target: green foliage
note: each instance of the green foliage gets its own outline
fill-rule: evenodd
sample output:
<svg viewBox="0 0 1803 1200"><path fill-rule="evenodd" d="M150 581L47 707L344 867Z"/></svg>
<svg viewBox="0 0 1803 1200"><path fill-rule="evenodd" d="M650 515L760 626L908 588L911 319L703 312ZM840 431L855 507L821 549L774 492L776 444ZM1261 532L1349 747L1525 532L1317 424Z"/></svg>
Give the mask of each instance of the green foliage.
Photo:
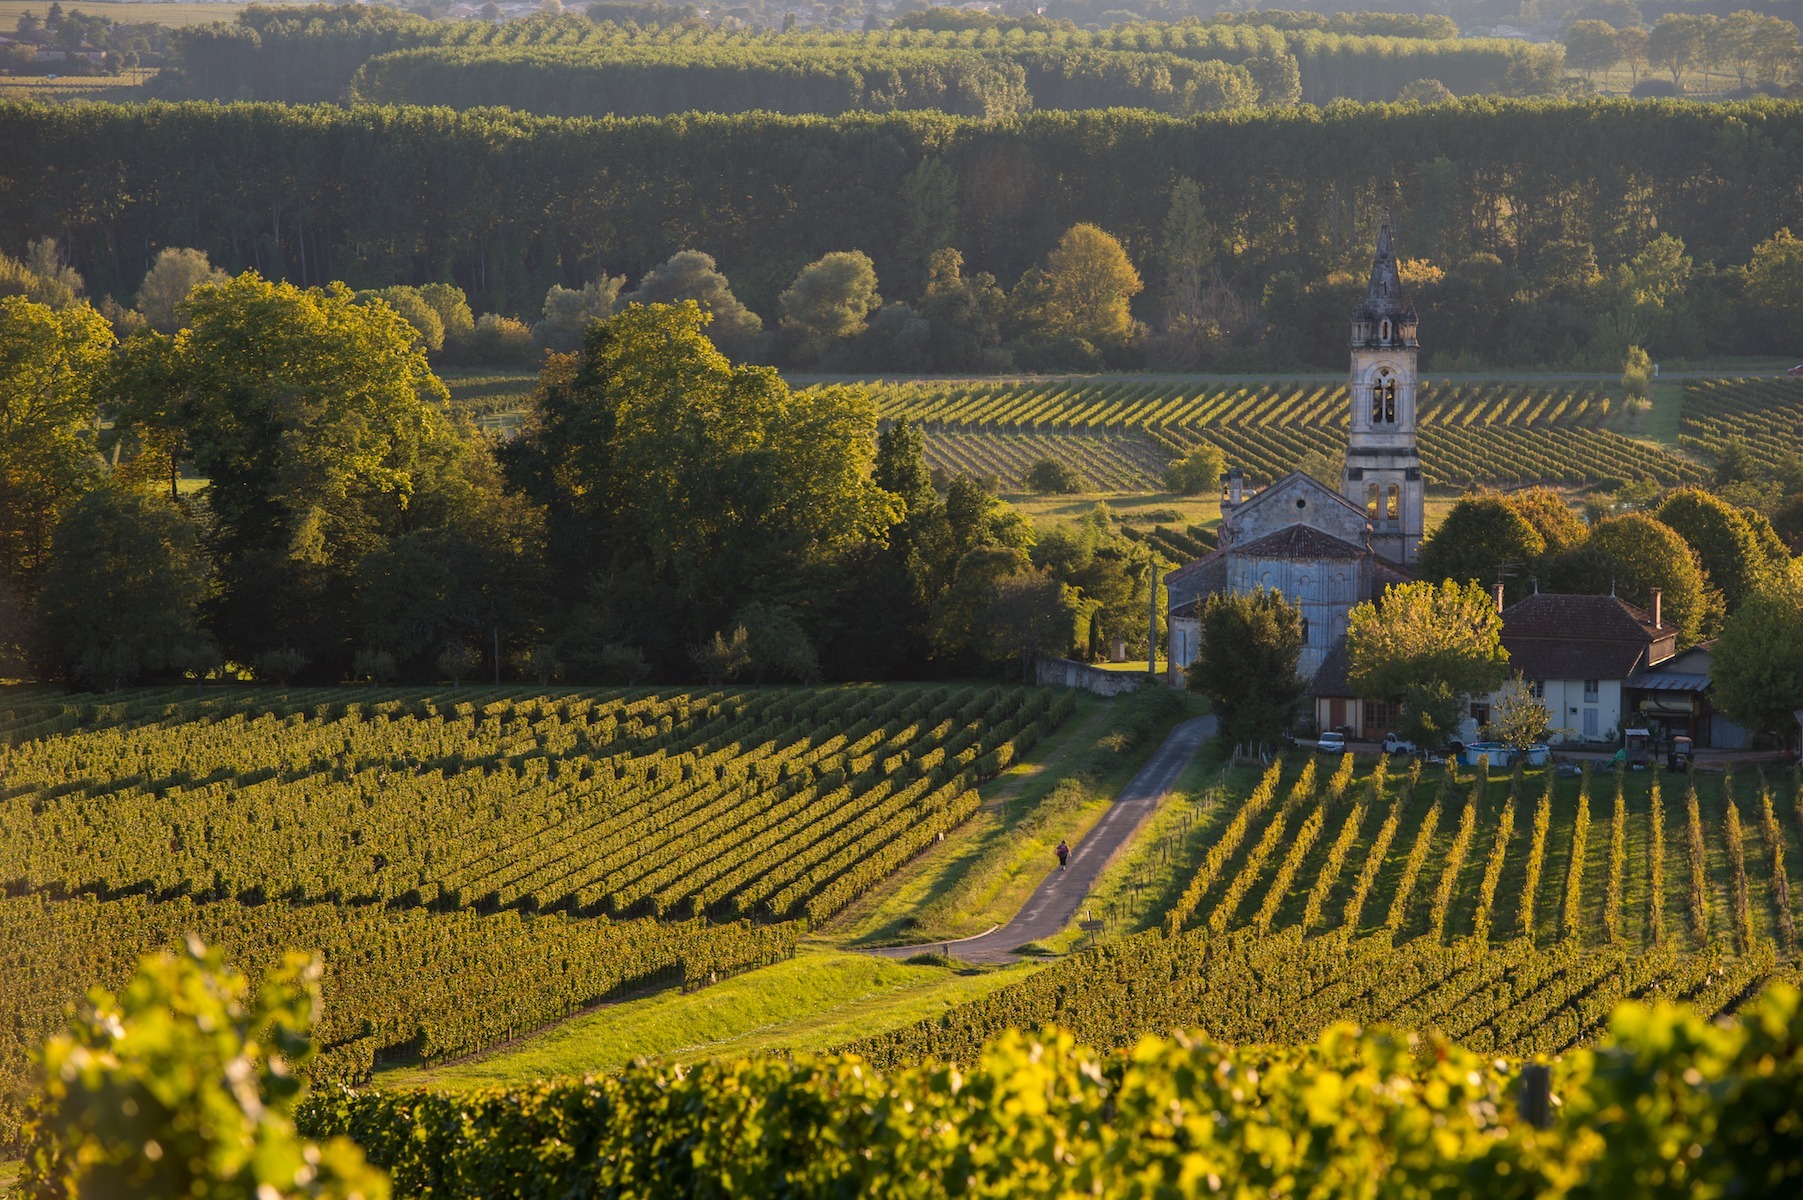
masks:
<svg viewBox="0 0 1803 1200"><path fill-rule="evenodd" d="M83 278L65 262L55 240L46 238L30 242L24 260L13 258L0 251L0 297L18 296L59 311L74 305L85 288Z"/></svg>
<svg viewBox="0 0 1803 1200"><path fill-rule="evenodd" d="M1705 579L1692 549L1676 531L1647 515L1632 512L1598 522L1582 545L1564 554L1553 566L1554 582L1558 590L1579 593L1616 595L1651 612L1651 590L1659 587L1663 593L1663 619L1677 628L1680 646L1695 643L1712 621Z"/></svg>
<svg viewBox="0 0 1803 1200"><path fill-rule="evenodd" d="M1438 1039L1421 1045L1389 1029L1333 1024L1304 1046L1227 1048L1205 1035L1147 1038L1125 1054L1100 1055L1060 1030L1004 1033L953 1068L936 1063L876 1071L854 1057L768 1059L705 1065L685 1074L646 1064L607 1079L453 1097L426 1093L324 1097L308 1111L308 1128L347 1132L394 1173L397 1188L448 1196L476 1195L481 1181L499 1178L524 1195L726 1188L820 1197L906 1186L909 1195L1053 1196L1091 1190L1113 1195L1148 1186L1175 1195L1265 1195L1301 1178L1332 1195L1425 1194L1446 1186L1490 1196L1686 1195L1751 1179L1779 1186L1803 1166L1787 1133L1802 1072L1796 989L1779 985L1727 1027L1669 1007L1620 1006L1612 1018L1610 1040L1561 1064L1555 1126L1540 1132L1519 1113L1521 1083L1507 1066ZM593 1151L578 1155L547 1152L575 1140Z"/></svg>
<svg viewBox="0 0 1803 1200"><path fill-rule="evenodd" d="M1621 384L1624 391L1630 398L1645 400L1650 399L1653 374L1653 366L1650 355L1640 346L1630 346L1623 361Z"/></svg>
<svg viewBox="0 0 1803 1200"><path fill-rule="evenodd" d="M1029 491L1044 494L1067 494L1083 490L1083 480L1073 468L1054 459L1047 458L1036 461L1028 470L1021 481Z"/></svg>
<svg viewBox="0 0 1803 1200"><path fill-rule="evenodd" d="M1187 495L1199 495L1212 494L1219 485L1225 462L1223 453L1212 444L1204 443L1181 457L1172 461L1166 469L1165 486L1171 492Z"/></svg>
<svg viewBox="0 0 1803 1200"><path fill-rule="evenodd" d="M103 486L79 499L62 518L56 532L51 566L43 578L39 606L46 644L67 678L95 690L110 690L138 679L143 673L186 667L209 647L200 625L200 608L208 593L208 567L199 549L197 530L186 514L170 502Z"/></svg>
<svg viewBox="0 0 1803 1200"><path fill-rule="evenodd" d="M96 479L99 467L94 440L97 374L113 346L113 333L97 312L86 303L57 310L19 296L0 297L0 584L29 599L37 577L47 568L52 536L61 513Z"/></svg>
<svg viewBox="0 0 1803 1200"><path fill-rule="evenodd" d="M1537 573L1547 550L1545 538L1511 502L1510 497L1490 493L1462 497L1420 547L1419 574L1426 580L1480 583L1486 586L1502 582L1508 599L1518 599L1527 592L1529 577Z"/></svg>
<svg viewBox="0 0 1803 1200"><path fill-rule="evenodd" d="M1052 337L1105 350L1121 348L1133 333L1128 301L1143 289L1138 273L1117 239L1093 224L1082 223L1071 227L1048 254L1042 279L1042 291L1028 298L1028 310L1037 328Z"/></svg>
<svg viewBox="0 0 1803 1200"><path fill-rule="evenodd" d="M116 385L130 421L156 434L184 441L195 467L208 477L209 541L222 592L215 631L226 652L248 658L265 649L322 641L309 608L327 606L363 557L434 509L445 520L446 488L459 490L465 479L462 449L443 423L444 386L429 370L413 329L388 305L357 304L347 289L303 290L247 274L226 282L200 284L186 299L187 326L171 339L155 332L134 336Z"/></svg>
<svg viewBox="0 0 1803 1200"><path fill-rule="evenodd" d="M1544 742L1551 723L1551 714L1543 700L1533 695L1525 681L1518 675L1502 685L1491 709L1491 718L1486 733L1488 738L1523 751L1531 746Z"/></svg>
<svg viewBox="0 0 1803 1200"><path fill-rule="evenodd" d="M1209 697L1219 720L1219 733L1229 743L1257 744L1278 742L1292 725L1306 685L1296 672L1303 640L1301 608L1277 593L1259 588L1249 595L1211 594L1203 604L1199 616L1198 651L1195 663L1188 668L1188 687Z"/></svg>
<svg viewBox="0 0 1803 1200"><path fill-rule="evenodd" d="M139 286L136 298L136 308L151 328L171 336L181 327L182 321L178 306L182 304L194 287L202 283L221 283L226 277L225 273L214 268L203 250L169 247L160 251Z"/></svg>
<svg viewBox="0 0 1803 1200"><path fill-rule="evenodd" d="M545 296L542 319L531 327L533 339L541 346L557 352L572 352L579 349L584 335L592 323L610 317L618 308L623 278L604 274L600 278L574 290L554 284Z"/></svg>
<svg viewBox="0 0 1803 1200"><path fill-rule="evenodd" d="M508 449L513 478L534 500L549 507L547 538L568 587L601 584L594 592L611 639L653 648L677 636L685 646L721 630L748 601L782 602L804 573L879 536L901 517L900 502L869 478L875 453L876 417L863 393L844 387L793 393L773 370L731 364L703 333L708 318L695 302L675 306L635 305L590 329L578 360L546 375L534 431Z"/></svg>
<svg viewBox="0 0 1803 1200"><path fill-rule="evenodd" d="M1725 620L1712 657L1712 676L1717 702L1725 713L1748 727L1787 744L1796 737L1795 711L1803 708L1803 576L1795 565L1761 585Z"/></svg>
<svg viewBox="0 0 1803 1200"><path fill-rule="evenodd" d="M782 328L799 343L798 353L804 358L817 358L834 343L864 332L869 315L881 306L874 263L860 251L831 253L803 268L779 299L783 311Z"/></svg>
<svg viewBox="0 0 1803 1200"><path fill-rule="evenodd" d="M386 1176L366 1165L361 1151L340 1137L317 1147L294 1134L291 1116L301 1093L301 1074L315 1050L310 1036L319 1006L318 967L302 955L291 956L249 997L245 978L224 968L221 954L191 941L184 955L145 959L118 997L95 989L86 1011L43 1048L44 1085L28 1154L24 1192L34 1200L114 1195L160 1200L224 1200L231 1197L385 1200L389 1193Z"/></svg>
<svg viewBox="0 0 1803 1200"><path fill-rule="evenodd" d="M622 303L648 305L656 304L675 305L692 300L709 318L709 338L728 356L746 358L756 350L763 325L761 318L747 308L733 293L725 275L720 272L712 255L684 249L647 272L636 289L622 297Z"/></svg>
<svg viewBox="0 0 1803 1200"><path fill-rule="evenodd" d="M1425 582L1389 586L1380 601L1360 603L1350 611L1346 639L1350 683L1360 696L1396 701L1410 697L1412 688L1438 688L1448 694L1486 694L1507 679L1507 653L1501 643L1502 620L1494 599L1482 585L1450 581L1437 585Z"/></svg>
<svg viewBox="0 0 1803 1200"><path fill-rule="evenodd" d="M1689 488L1672 493L1657 510L1657 520L1675 531L1688 544L1711 585L1720 591L1730 611L1738 607L1751 592L1788 566L1790 554L1761 540L1750 517L1758 516L1742 511L1701 489Z"/></svg>

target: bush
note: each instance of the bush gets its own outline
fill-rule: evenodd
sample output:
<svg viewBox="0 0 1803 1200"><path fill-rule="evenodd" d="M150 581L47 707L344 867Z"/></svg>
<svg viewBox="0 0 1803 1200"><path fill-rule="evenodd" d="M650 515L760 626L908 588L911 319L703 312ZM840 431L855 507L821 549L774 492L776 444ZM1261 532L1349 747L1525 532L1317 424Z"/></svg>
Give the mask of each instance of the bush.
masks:
<svg viewBox="0 0 1803 1200"><path fill-rule="evenodd" d="M1684 94L1681 88L1667 80L1653 79L1646 79L1635 85L1629 94L1634 98L1644 99L1653 98L1677 98Z"/></svg>
<svg viewBox="0 0 1803 1200"><path fill-rule="evenodd" d="M1067 494L1081 492L1084 482L1076 471L1064 463L1049 458L1039 460L1033 464L1024 477L1023 482L1030 491L1041 494Z"/></svg>
<svg viewBox="0 0 1803 1200"><path fill-rule="evenodd" d="M476 321L471 339L471 350L477 361L489 365L530 365L536 361L539 351L529 328L522 321L489 312Z"/></svg>
<svg viewBox="0 0 1803 1200"><path fill-rule="evenodd" d="M1169 463L1164 476L1165 487L1171 492L1186 495L1198 495L1212 493L1219 483L1225 464L1223 452L1211 443L1204 442L1192 449L1182 457Z"/></svg>

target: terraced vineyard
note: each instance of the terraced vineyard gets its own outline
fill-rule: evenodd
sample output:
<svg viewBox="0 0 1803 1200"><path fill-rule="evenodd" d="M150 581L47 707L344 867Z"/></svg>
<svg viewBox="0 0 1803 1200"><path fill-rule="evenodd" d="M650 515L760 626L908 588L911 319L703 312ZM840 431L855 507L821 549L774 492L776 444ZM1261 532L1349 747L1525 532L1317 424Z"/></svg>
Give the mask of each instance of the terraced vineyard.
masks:
<svg viewBox="0 0 1803 1200"><path fill-rule="evenodd" d="M12 1135L28 1048L89 985L118 986L139 954L195 931L253 968L288 948L319 950L328 964L325 1062L330 1073L359 1079L380 1053L411 1052L429 1059L463 1053L566 1014L624 985L693 980L786 956L805 922L830 915L976 809L974 783L1003 769L1072 711L1071 694L1005 687L904 686L600 693L232 692L206 698L147 692L116 702L70 700L51 692L13 691L0 708L0 1052L0 1145Z"/></svg>
<svg viewBox="0 0 1803 1200"><path fill-rule="evenodd" d="M1378 1020L1439 1031L1483 1053L1556 1053L1595 1036L1615 1002L1633 998L1683 999L1711 1015L1734 1008L1771 978L1799 978L1787 867L1803 846L1803 785L1791 771L1776 779L1640 774L1556 781L1541 771L1501 777L1436 771L1356 776L1348 755L1329 776L1312 759L1273 766L1201 802L1165 926L1073 958L929 1022L848 1046L887 1064L931 1055L964 1057L1002 1030L1055 1022L1100 1045L1124 1046L1143 1033L1195 1026L1227 1041L1306 1042L1336 1019Z"/></svg>
<svg viewBox="0 0 1803 1200"><path fill-rule="evenodd" d="M1348 422L1346 386L1340 383L1199 384L1178 381L1079 379L969 382L910 381L872 384L882 417L922 424L935 463L1019 480L1019 438L1036 434L1081 474L1098 439L1142 438L1154 449L1143 453L1149 479L1165 461L1204 441L1215 444L1256 483L1280 477L1312 455L1336 456L1343 450ZM1603 386L1425 382L1420 401L1423 466L1431 485L1548 483L1578 485L1609 478L1650 478L1668 485L1702 480L1704 472L1689 461L1623 437L1605 427L1609 405Z"/></svg>
<svg viewBox="0 0 1803 1200"><path fill-rule="evenodd" d="M1803 379L1783 377L1687 381L1680 425L1680 441L1713 457L1732 441L1741 443L1760 467L1770 470L1803 452Z"/></svg>

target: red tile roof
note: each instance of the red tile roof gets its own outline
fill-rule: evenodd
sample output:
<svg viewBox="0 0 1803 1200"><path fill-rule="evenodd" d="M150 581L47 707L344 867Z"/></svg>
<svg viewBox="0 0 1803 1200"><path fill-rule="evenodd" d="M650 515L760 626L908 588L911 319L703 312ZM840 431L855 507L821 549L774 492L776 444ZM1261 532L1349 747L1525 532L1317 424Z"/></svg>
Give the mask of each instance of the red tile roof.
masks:
<svg viewBox="0 0 1803 1200"><path fill-rule="evenodd" d="M1247 544L1234 546L1232 553L1254 557L1306 560L1354 560L1363 558L1372 552L1366 547L1360 546L1302 524L1292 524Z"/></svg>
<svg viewBox="0 0 1803 1200"><path fill-rule="evenodd" d="M1626 679L1634 670L1669 658L1675 649L1676 627L1669 625L1655 626L1650 614L1613 596L1538 593L1504 610L1502 641L1510 656L1511 670L1530 680L1561 679Z"/></svg>

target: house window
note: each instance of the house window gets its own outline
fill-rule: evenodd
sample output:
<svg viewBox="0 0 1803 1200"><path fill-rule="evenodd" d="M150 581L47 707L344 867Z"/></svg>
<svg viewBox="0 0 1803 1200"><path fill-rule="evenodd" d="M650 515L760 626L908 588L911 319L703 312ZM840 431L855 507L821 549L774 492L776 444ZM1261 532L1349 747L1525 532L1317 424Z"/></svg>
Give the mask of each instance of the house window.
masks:
<svg viewBox="0 0 1803 1200"><path fill-rule="evenodd" d="M1596 679L1586 679L1583 686L1584 698L1586 702L1594 703L1598 701L1600 693L1600 681Z"/></svg>
<svg viewBox="0 0 1803 1200"><path fill-rule="evenodd" d="M1367 700L1363 702L1363 727L1367 736L1378 730L1388 730L1394 728L1396 720L1396 706L1383 702Z"/></svg>
<svg viewBox="0 0 1803 1200"><path fill-rule="evenodd" d="M1545 681L1536 679L1528 682L1527 686L1529 695L1535 700L1544 701L1545 697Z"/></svg>
<svg viewBox="0 0 1803 1200"><path fill-rule="evenodd" d="M1490 705L1486 702L1475 702L1470 705L1470 715L1474 722L1481 728L1488 725L1490 721Z"/></svg>

